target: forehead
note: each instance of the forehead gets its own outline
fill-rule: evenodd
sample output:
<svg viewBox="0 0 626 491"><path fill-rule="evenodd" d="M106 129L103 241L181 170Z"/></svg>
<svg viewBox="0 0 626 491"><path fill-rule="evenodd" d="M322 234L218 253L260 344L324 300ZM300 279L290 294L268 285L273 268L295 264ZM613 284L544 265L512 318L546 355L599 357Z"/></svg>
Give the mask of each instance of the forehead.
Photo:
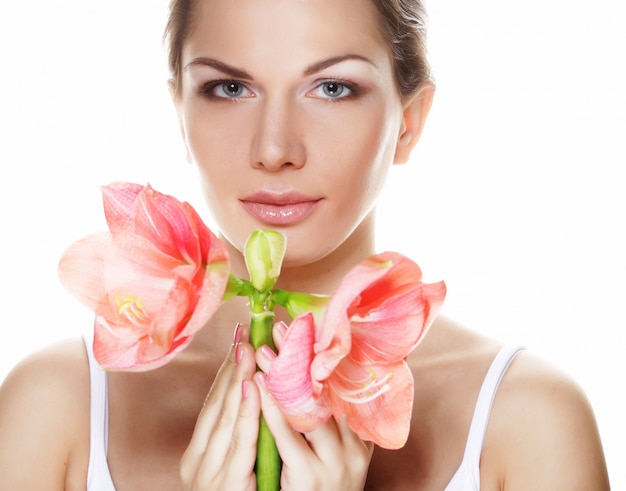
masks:
<svg viewBox="0 0 626 491"><path fill-rule="evenodd" d="M183 64L197 56L226 57L230 63L245 65L262 60L263 64L278 65L305 66L321 59L350 53L364 56L381 65L390 66L389 49L381 33L376 11L370 0L198 0L197 11L192 30L183 50Z"/></svg>

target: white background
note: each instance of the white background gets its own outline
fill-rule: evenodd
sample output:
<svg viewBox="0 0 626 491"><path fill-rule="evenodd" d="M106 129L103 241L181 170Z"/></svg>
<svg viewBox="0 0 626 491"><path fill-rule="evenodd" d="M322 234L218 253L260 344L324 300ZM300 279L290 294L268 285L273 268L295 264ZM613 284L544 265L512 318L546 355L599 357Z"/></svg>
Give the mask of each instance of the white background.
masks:
<svg viewBox="0 0 626 491"><path fill-rule="evenodd" d="M624 146L626 119L624 52L626 41L618 1L536 0L517 2L498 0L430 0L430 51L438 88L430 122L411 164L395 169L380 207L381 249L397 249L419 261L429 280L446 279L449 290L445 313L476 329L506 341L521 342L572 375L590 396L599 422L614 489L626 489L626 475L622 461L626 451L625 354L624 280L626 273ZM155 188L194 203L206 217L194 170L185 162L175 117L165 85L167 75L160 38L166 15L166 0L112 0L105 2L32 0L27 2L4 2L0 8L0 164L1 283L0 380L21 357L45 344L89 330L92 316L58 285L55 266L65 246L79 237L104 228L98 186L116 180L151 182Z"/></svg>

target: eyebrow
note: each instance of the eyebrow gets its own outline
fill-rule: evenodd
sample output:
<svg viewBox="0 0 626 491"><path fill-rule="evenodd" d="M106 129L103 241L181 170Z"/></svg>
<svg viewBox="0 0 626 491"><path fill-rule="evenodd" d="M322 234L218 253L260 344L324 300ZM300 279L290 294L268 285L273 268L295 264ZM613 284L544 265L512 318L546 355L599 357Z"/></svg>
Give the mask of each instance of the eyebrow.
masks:
<svg viewBox="0 0 626 491"><path fill-rule="evenodd" d="M185 67L185 71L195 66L208 66L216 69L217 70L234 78L243 79L252 79L252 76L245 71L224 63L212 58L200 57L194 59L189 63Z"/></svg>
<svg viewBox="0 0 626 491"><path fill-rule="evenodd" d="M304 71L304 75L311 75L320 71L326 68L345 61L350 60L357 60L366 62L370 64L375 67L378 67L371 59L361 55L355 54L347 54L339 56L333 57L328 59L315 63L307 67Z"/></svg>
<svg viewBox="0 0 626 491"><path fill-rule="evenodd" d="M194 58L194 59L185 66L185 70L197 66L208 66L234 78L241 79L245 79L249 80L253 78L248 72L212 58L202 57ZM324 69L348 60L357 60L366 62L377 68L373 60L364 56L356 54L347 54L329 58L312 64L305 68L303 75L308 76L314 74Z"/></svg>

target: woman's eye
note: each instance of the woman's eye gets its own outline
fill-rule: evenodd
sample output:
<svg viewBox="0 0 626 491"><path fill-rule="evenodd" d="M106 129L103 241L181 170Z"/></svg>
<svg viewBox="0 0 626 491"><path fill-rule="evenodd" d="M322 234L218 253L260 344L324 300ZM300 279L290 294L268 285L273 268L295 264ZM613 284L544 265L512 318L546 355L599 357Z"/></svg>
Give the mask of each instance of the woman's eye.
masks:
<svg viewBox="0 0 626 491"><path fill-rule="evenodd" d="M250 91L245 85L236 81L229 80L225 81L217 81L211 82L202 87L202 92L207 94L213 97L227 99L232 99L248 97L250 96Z"/></svg>
<svg viewBox="0 0 626 491"><path fill-rule="evenodd" d="M346 84L336 81L327 81L322 83L317 87L314 94L318 97L330 99L339 99L354 95L354 89L349 88Z"/></svg>

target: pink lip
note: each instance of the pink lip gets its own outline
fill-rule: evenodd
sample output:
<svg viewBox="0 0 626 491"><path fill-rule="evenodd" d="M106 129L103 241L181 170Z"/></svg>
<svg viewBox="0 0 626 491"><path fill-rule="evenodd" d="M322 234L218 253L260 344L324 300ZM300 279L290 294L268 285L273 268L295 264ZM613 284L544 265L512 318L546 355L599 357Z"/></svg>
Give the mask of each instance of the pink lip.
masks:
<svg viewBox="0 0 626 491"><path fill-rule="evenodd" d="M262 192L258 192L241 200L242 205L250 215L266 225L283 226L294 225L300 222L310 215L315 209L321 199L308 196L295 192L278 193Z"/></svg>

